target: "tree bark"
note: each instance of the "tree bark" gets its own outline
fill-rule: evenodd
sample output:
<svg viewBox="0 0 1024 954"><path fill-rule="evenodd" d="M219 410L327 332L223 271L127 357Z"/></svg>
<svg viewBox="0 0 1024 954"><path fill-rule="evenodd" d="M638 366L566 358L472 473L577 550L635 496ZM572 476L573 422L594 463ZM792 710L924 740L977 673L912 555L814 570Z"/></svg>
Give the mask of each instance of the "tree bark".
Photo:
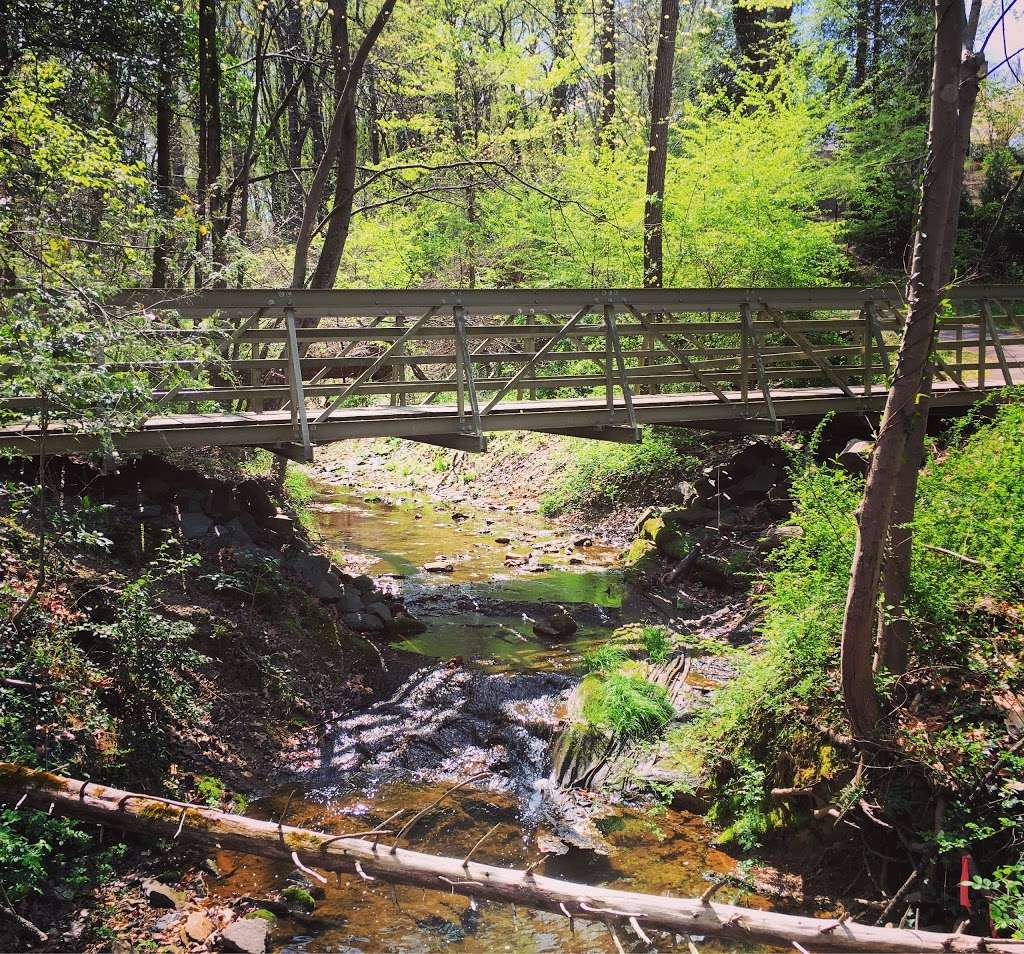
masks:
<svg viewBox="0 0 1024 954"><path fill-rule="evenodd" d="M196 285L203 285L205 273L203 263L208 247L210 260L218 273L216 284L223 285L223 278L218 275L224 263L224 239L227 228L227 221L224 215L221 177L222 167L222 148L220 94L220 65L218 43L218 23L217 0L199 0L199 172L197 188L200 230L197 240ZM206 233L211 237L207 244Z"/></svg>
<svg viewBox="0 0 1024 954"><path fill-rule="evenodd" d="M566 0L554 0L552 20L552 69L560 69L568 51L569 45L568 22ZM552 89L550 107L551 117L555 125L553 140L556 148L561 148L565 142L561 126L568 112L569 85L563 78L558 80Z"/></svg>
<svg viewBox="0 0 1024 954"><path fill-rule="evenodd" d="M599 33L601 76L601 98L599 114L599 141L612 147L611 125L614 119L616 104L616 17L615 0L601 0L601 21Z"/></svg>
<svg viewBox="0 0 1024 954"><path fill-rule="evenodd" d="M939 300L949 275L943 271L945 240L956 158L958 86L963 16L962 0L936 0L934 10L935 36L928 149L908 295L908 315L895 373L889 392L858 515L858 531L845 610L841 644L841 681L843 697L854 737L872 736L882 716L873 677L874 640L882 562L908 439L914 425L914 413L926 374Z"/></svg>
<svg viewBox="0 0 1024 954"><path fill-rule="evenodd" d="M390 833L382 833L379 842L363 837L336 836L130 792L0 762L0 796L7 801L131 831L287 861L318 869L359 873L362 878L415 886L501 902L517 903L581 919L629 926L631 918L645 930L662 930L684 935L697 934L737 940L745 945L799 942L810 950L901 952L963 952L984 950L1001 954L1017 951L1011 945L962 934L903 930L862 925L848 919L843 921L779 914L696 899L681 899L602 888L536 875L532 871L502 868L452 857L437 856L390 846Z"/></svg>
<svg viewBox="0 0 1024 954"><path fill-rule="evenodd" d="M669 118L671 103L675 44L679 15L679 0L661 0L659 30L650 108L650 131L644 216L644 288L659 288L663 286L664 268L663 241L663 216Z"/></svg>
<svg viewBox="0 0 1024 954"><path fill-rule="evenodd" d="M154 245L152 283L156 289L168 286L168 260L170 253L170 244L167 233L167 223L172 213L172 159L171 155L172 121L172 82L166 62L162 58L158 76L158 87L156 97L155 137L156 205L160 220Z"/></svg>
<svg viewBox="0 0 1024 954"><path fill-rule="evenodd" d="M297 238L291 286L298 288L305 287L311 245L318 212L326 192L332 167L338 165L335 193L335 204L331 211L324 247L313 278L313 287L325 288L333 287L351 220L354 189L356 142L355 112L354 108L356 88L370 54L393 11L396 0L385 0L347 67L336 101L323 155L314 172L306 198ZM335 55L348 64L346 0L336 0L337 6L332 9L332 38L344 36L346 47L343 54L336 46Z"/></svg>
<svg viewBox="0 0 1024 954"><path fill-rule="evenodd" d="M875 671L885 670L898 675L905 671L908 658L911 628L905 612L904 602L910 579L913 539L911 523L914 515L919 471L924 464L933 368L930 363L926 368L907 441L893 502L889 545L882 576L882 610L879 615L877 649L874 662ZM964 31L959 72L958 109L951 190L948 206L940 273L949 281L955 251L964 179L964 168L970 145L970 135L981 76L984 71L984 56L973 52L981 0L974 0Z"/></svg>
<svg viewBox="0 0 1024 954"><path fill-rule="evenodd" d="M859 87L864 84L867 74L868 52L868 36L869 0L857 0L854 13L855 18L854 27L855 48L854 55L854 84Z"/></svg>

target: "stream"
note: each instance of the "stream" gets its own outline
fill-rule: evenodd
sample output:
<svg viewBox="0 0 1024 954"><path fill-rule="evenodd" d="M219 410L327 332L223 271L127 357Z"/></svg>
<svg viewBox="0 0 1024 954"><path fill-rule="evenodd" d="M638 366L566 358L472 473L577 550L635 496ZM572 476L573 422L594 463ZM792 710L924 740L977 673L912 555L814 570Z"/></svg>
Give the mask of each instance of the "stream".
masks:
<svg viewBox="0 0 1024 954"><path fill-rule="evenodd" d="M539 859L546 834L559 829L547 806L550 737L559 715L560 698L582 668L582 656L624 623L646 619L650 613L616 568L618 550L552 525L534 514L439 508L412 496L385 500L339 491L323 495L314 506L319 532L343 551L348 569L389 581L427 630L418 636L394 638L393 647L422 658L423 665L393 697L345 718L325 741L316 771L306 771L251 806L253 816L277 819L286 809L288 823L337 833L372 829L401 808L408 814L430 804L456 781L482 768L492 774L480 784L455 791L418 824L410 848L460 857L493 827L474 857L483 862L521 868ZM281 917L273 929L275 952L419 952L424 951L615 952L615 944L604 925L578 922L573 933L565 917L433 891L362 881L357 875L331 876L311 919ZM588 815L587 822L599 831L604 853L565 845L537 869L549 876L637 891L692 896L700 894L713 876L735 871L736 861L716 848L700 816L665 808L616 806ZM219 896L277 897L289 883L310 884L288 864L224 852L215 859L226 876L211 889ZM563 607L579 625L572 637L552 640L534 635L533 620ZM718 899L765 907L768 901L736 888L724 888ZM710 940L697 939L701 951L739 950Z"/></svg>

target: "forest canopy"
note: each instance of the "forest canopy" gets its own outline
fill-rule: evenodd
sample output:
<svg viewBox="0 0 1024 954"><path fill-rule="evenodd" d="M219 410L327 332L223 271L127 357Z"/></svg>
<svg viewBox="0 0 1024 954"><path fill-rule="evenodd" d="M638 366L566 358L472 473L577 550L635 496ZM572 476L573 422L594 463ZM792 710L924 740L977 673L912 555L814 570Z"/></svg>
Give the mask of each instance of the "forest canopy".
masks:
<svg viewBox="0 0 1024 954"><path fill-rule="evenodd" d="M6 284L49 284L356 287L457 286L800 285L884 281L904 274L925 148L930 24L927 4L866 0L847 6L824 0L801 6L698 0L571 2L391 0L372 5L293 0L91 1L18 0L0 31L0 251ZM1021 158L1024 100L1010 68L983 83L967 171L956 276L968 280L1019 281L1024 223Z"/></svg>

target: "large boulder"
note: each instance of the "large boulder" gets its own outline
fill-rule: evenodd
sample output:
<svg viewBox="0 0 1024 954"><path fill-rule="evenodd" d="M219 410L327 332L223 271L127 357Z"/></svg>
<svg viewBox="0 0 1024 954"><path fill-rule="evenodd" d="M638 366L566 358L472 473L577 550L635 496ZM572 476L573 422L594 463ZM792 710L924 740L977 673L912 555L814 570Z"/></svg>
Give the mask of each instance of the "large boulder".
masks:
<svg viewBox="0 0 1024 954"><path fill-rule="evenodd" d="M847 471L856 475L866 475L870 464L870 460L874 447L874 442L860 439L850 439L838 456L838 463Z"/></svg>
<svg viewBox="0 0 1024 954"><path fill-rule="evenodd" d="M661 553L672 559L678 560L684 558L698 541L697 535L685 529L678 523L668 523L663 515L649 518L642 525L640 533L640 539L651 541Z"/></svg>
<svg viewBox="0 0 1024 954"><path fill-rule="evenodd" d="M285 570L292 576L309 588L315 591L323 579L327 576L330 569L330 561L327 557L320 554L306 554L288 559L284 565Z"/></svg>
<svg viewBox="0 0 1024 954"><path fill-rule="evenodd" d="M186 540L192 540L204 537L213 528L213 521L201 512L189 512L181 514L180 527L182 534Z"/></svg>
<svg viewBox="0 0 1024 954"><path fill-rule="evenodd" d="M568 638L576 632L578 625L569 613L560 607L555 610L537 619L533 625L533 631L537 636L552 638Z"/></svg>
<svg viewBox="0 0 1024 954"><path fill-rule="evenodd" d="M262 918L244 918L229 925L220 935L220 945L223 950L245 954L265 954L268 948L270 925L268 921Z"/></svg>

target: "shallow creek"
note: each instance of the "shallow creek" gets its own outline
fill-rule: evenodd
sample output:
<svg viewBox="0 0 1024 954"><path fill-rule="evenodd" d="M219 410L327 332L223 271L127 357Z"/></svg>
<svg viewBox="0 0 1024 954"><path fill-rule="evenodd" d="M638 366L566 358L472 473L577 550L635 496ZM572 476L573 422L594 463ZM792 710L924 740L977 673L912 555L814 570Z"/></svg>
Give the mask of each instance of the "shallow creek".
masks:
<svg viewBox="0 0 1024 954"><path fill-rule="evenodd" d="M391 577L411 612L429 626L425 634L395 642L396 647L437 659L461 658L464 666L489 673L578 672L583 653L624 622L644 618L644 610L615 567L616 550L554 528L533 514L442 510L410 498L386 502L341 492L325 496L315 505L319 528L363 573ZM319 952L413 952L441 950L539 952L615 951L615 944L603 925L577 923L573 934L565 917L484 902L474 906L458 895L362 881L357 876L331 875L314 913L318 921L281 919L274 929L275 950ZM610 849L606 856L580 850L548 859L539 870L548 876L639 891L692 896L706 888L709 877L735 870L735 861L710 845L710 836L699 817L681 811L618 808L596 822ZM434 801L450 785L389 778L375 781L340 771L303 783L286 785L252 805L251 814L276 820L287 807L287 823L338 833L374 828L399 808L414 811ZM419 824L410 848L460 857L492 826L498 826L473 856L479 861L515 867L526 866L540 855L523 803L513 792L466 789L457 790ZM227 876L213 889L220 896L276 897L293 873L291 865L225 852L216 860ZM531 620L560 604L580 623L577 633L568 640L545 640L534 635ZM718 898L761 907L765 900L726 887ZM436 573L422 569L443 556L452 572ZM700 950L733 950L708 940Z"/></svg>

